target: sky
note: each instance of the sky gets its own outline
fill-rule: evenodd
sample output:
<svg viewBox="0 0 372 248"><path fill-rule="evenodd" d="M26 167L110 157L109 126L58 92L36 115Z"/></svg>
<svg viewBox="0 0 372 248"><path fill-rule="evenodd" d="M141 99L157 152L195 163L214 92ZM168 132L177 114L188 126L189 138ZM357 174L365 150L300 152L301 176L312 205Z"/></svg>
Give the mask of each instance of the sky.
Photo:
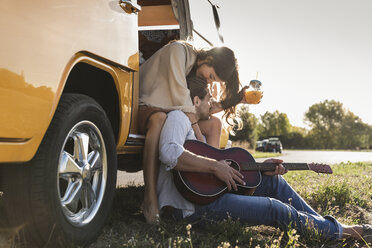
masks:
<svg viewBox="0 0 372 248"><path fill-rule="evenodd" d="M238 60L241 83L248 86L250 79L256 79L256 73L263 86L264 97L259 105L250 105L249 110L258 117L268 111L273 112L277 110L287 114L291 125L302 127L308 127L304 121L304 115L311 105L327 100L335 100L341 102L345 108L360 117L364 123L372 124L372 0L366 0L225 0L213 0L220 7L219 12L221 23L221 32L225 41L224 45L233 49ZM211 8L207 0L191 0L192 16L194 27L214 41L218 41L212 18L207 16L211 13Z"/></svg>

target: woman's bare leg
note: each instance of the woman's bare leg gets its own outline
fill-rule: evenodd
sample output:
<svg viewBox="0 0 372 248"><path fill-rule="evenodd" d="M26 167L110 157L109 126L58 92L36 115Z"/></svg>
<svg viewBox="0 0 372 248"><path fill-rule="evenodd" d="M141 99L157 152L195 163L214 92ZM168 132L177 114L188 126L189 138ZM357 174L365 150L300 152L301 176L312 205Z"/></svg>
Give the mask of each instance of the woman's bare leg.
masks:
<svg viewBox="0 0 372 248"><path fill-rule="evenodd" d="M148 128L146 135L144 150L143 155L143 172L145 189L144 196L143 213L145 218L147 222L153 224L159 221L159 212L157 194L157 181L159 166L158 153L159 155L159 142L161 130L163 126L166 119L166 114L163 112L158 112L150 116L148 124L147 126Z"/></svg>
<svg viewBox="0 0 372 248"><path fill-rule="evenodd" d="M202 133L205 137L208 144L214 147L219 148L221 135L222 123L220 119L214 116L210 116L212 117L208 120L202 120L198 122L199 127Z"/></svg>

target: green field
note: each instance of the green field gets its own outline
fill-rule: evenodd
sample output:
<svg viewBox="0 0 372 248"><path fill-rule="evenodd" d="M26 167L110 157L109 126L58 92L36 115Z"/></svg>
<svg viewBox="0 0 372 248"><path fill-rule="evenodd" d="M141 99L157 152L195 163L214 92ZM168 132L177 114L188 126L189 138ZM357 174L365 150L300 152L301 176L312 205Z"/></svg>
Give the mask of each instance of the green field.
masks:
<svg viewBox="0 0 372 248"><path fill-rule="evenodd" d="M131 186L124 188L118 188L113 214L109 223L105 228L103 233L95 243L90 248L100 247L146 247L269 247L362 247L364 243L358 243L351 241L337 243L325 241L316 236L310 236L302 237L293 232L284 233L277 229L263 226L249 227L237 221L229 220L211 224L201 225L197 223L176 223L171 216L164 216L159 226L146 225L140 210L143 194L143 186ZM298 192L319 212L323 215L331 214L345 224L372 223L372 164L364 163L342 163L332 166L334 174L329 176L319 175L311 171L301 172L289 172L284 176ZM188 224L191 224L191 230L187 230Z"/></svg>
<svg viewBox="0 0 372 248"><path fill-rule="evenodd" d="M362 247L367 245L353 241L346 241L338 243L325 241L314 235L299 236L293 231L286 233L274 228L263 226L250 227L230 219L220 222L202 225L199 223L175 222L171 215L165 213L159 226L145 224L140 208L143 197L143 185L134 185L123 188L118 188L111 217L98 239L88 247L90 248L103 247ZM300 172L293 170L284 176L290 183L311 206L323 215L331 214L345 224L372 223L372 163L340 163L332 166L334 173L328 176L320 175L310 171ZM0 238L0 247L10 241L11 245L11 237L17 236L16 230L3 229L3 234ZM22 247L16 245L12 247Z"/></svg>

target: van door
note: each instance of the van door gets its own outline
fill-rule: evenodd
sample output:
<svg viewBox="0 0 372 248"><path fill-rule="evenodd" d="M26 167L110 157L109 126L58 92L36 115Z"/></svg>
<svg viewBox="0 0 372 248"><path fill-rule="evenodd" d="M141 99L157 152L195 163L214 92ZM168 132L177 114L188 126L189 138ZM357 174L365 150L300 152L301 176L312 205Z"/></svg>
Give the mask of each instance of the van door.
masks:
<svg viewBox="0 0 372 248"><path fill-rule="evenodd" d="M216 20L218 13L217 12L218 8L212 1L206 0L200 1L202 0L189 0L190 4L190 8L191 18L193 26L193 36L195 44L202 47L209 46L217 46L222 44L223 42L220 37L216 25L216 21L219 22L219 20ZM213 5L216 12L214 16L213 12Z"/></svg>

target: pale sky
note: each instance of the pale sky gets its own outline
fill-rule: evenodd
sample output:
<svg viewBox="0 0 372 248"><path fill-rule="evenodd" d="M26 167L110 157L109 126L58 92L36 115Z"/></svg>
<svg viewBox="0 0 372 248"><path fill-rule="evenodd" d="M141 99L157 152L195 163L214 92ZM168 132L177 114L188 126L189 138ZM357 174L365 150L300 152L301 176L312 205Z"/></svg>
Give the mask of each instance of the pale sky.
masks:
<svg viewBox="0 0 372 248"><path fill-rule="evenodd" d="M312 104L318 103L327 99L340 101L348 109L358 116L365 122L372 124L372 0L366 0L255 0L214 0L220 7L221 31L225 40L225 44L234 50L238 59L240 76L242 83L247 85L251 79L255 79L257 70L259 74L258 78L263 84L264 97L260 104L250 106L250 111L258 117L268 111L272 112L276 110L287 114L291 125L306 127L303 121L304 114ZM194 19L196 29L215 37L215 29L207 22L211 20L206 13L212 12L207 0L191 0L191 8L198 6L198 11L193 10L192 19L194 15L204 16L200 24Z"/></svg>

